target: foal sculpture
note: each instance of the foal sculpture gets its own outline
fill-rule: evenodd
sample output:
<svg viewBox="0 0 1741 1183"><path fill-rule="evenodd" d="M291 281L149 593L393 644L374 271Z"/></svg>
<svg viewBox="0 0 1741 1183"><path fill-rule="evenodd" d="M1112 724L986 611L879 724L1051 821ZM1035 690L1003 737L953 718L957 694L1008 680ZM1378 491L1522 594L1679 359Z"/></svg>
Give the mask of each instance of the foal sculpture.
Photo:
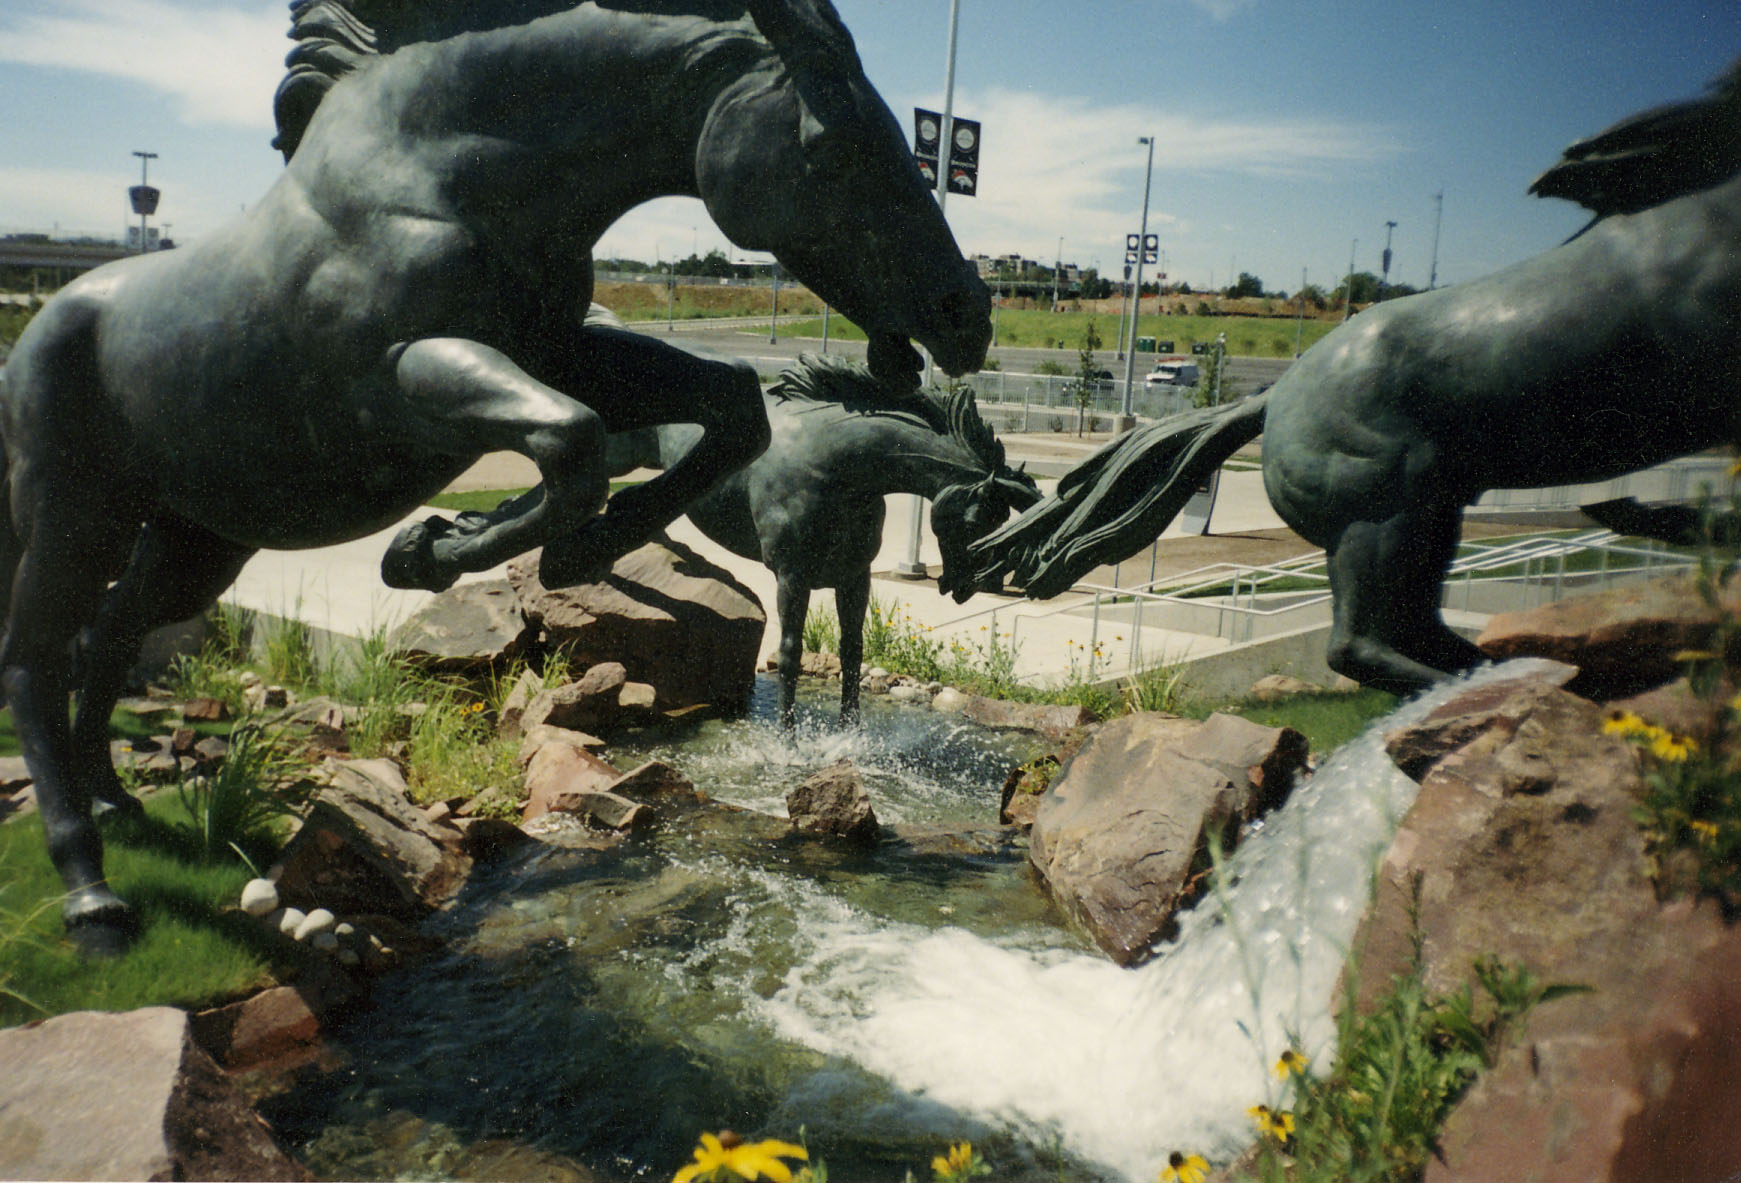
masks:
<svg viewBox="0 0 1741 1183"><path fill-rule="evenodd" d="M793 274L870 333L869 366L884 383L918 386L917 339L952 374L977 369L989 339L989 295L951 237L892 115L866 79L849 35L827 0L657 0L627 6L568 0L295 0L291 69L277 100L286 172L242 218L190 247L110 263L70 284L28 327L11 356L0 395L10 525L0 544L10 595L0 677L36 786L51 855L68 889L64 919L93 946L117 944L136 922L105 880L93 802L132 807L109 765L107 722L128 663L148 629L197 614L226 588L256 549L322 546L374 532L402 518L488 450L518 450L540 467L539 491L457 525L436 518L402 534L382 564L388 583L434 589L542 544L545 583L569 584L636 546L765 445L769 428L754 372L619 330L581 325L592 291L591 247L623 212L656 195L693 194L740 247L772 251ZM700 424L700 442L658 479L607 500L604 435L675 420Z"/></svg>
<svg viewBox="0 0 1741 1183"><path fill-rule="evenodd" d="M943 559L938 590L963 600L972 590L967 547L1041 496L1033 478L1006 465L1003 445L979 416L971 387L964 386L940 397L927 390L895 398L863 367L831 356L805 356L765 394L772 439L767 451L688 507L687 516L703 534L733 553L765 563L777 579L779 716L792 723L806 614L813 589L834 588L840 635L842 721L856 719L872 561L882 544L886 493L913 493L933 501L932 522ZM610 438L613 474L678 463L700 435L691 425L668 425Z"/></svg>
<svg viewBox="0 0 1741 1183"><path fill-rule="evenodd" d="M1579 200L1597 218L1565 244L1486 278L1376 305L1324 337L1259 398L1159 421L1105 447L1061 481L1057 493L975 546L982 581L1011 577L1035 598L1056 595L1093 567L1131 554L1160 534L1209 472L1261 431L1265 488L1273 506L1293 529L1326 551L1334 605L1328 664L1365 683L1406 692L1475 665L1483 655L1441 621L1440 585L1458 543L1462 510L1487 489L1560 485L1606 479L1741 437L1741 69L1738 62L1705 99L1648 111L1571 147L1532 191Z"/></svg>

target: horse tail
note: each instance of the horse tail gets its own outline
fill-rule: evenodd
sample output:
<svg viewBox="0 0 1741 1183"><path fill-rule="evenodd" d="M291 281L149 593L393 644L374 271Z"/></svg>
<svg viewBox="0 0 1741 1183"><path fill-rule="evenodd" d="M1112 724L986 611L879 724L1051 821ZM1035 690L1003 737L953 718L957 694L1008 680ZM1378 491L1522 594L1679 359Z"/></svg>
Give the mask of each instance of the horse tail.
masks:
<svg viewBox="0 0 1741 1183"><path fill-rule="evenodd" d="M1183 413L1138 429L1099 450L1061 480L1057 491L1008 524L973 545L972 556L980 562L975 579L980 587L998 587L1007 576L1033 598L1047 598L1061 593L1094 568L1129 556L1161 534L1200 486L1237 449L1258 436L1263 428L1268 396L1262 395L1231 405Z"/></svg>

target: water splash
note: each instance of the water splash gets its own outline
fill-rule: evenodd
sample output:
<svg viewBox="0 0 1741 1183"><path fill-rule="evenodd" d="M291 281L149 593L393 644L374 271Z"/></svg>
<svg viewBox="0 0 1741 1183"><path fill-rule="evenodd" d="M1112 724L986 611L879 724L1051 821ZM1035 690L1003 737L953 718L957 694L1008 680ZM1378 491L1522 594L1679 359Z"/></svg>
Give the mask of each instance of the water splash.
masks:
<svg viewBox="0 0 1741 1183"><path fill-rule="evenodd" d="M832 1056L848 1058L908 1091L991 1121L1036 1142L1055 1135L1071 1153L1130 1180L1150 1180L1173 1148L1229 1159L1252 1141L1247 1106L1280 1101L1269 1067L1289 1044L1326 1064L1334 1053L1331 996L1369 892L1373 871L1418 786L1398 772L1382 750L1382 734L1423 716L1463 687L1459 684L1413 701L1336 754L1228 860L1226 886L1183 920L1180 936L1153 961L1136 971L1121 970L1091 953L978 936L960 929L924 930L836 910L813 914L802 927L807 947L772 998L749 1001L778 1035ZM1518 663L1477 677L1516 676Z"/></svg>

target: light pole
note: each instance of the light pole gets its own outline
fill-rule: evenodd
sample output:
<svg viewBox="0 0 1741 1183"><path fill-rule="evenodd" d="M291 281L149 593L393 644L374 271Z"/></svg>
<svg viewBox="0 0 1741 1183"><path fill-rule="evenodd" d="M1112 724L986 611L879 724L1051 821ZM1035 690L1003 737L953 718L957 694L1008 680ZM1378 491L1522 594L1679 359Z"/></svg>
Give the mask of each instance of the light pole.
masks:
<svg viewBox="0 0 1741 1183"><path fill-rule="evenodd" d="M1443 193L1441 189L1435 196L1435 203L1436 207L1434 229L1433 244L1429 277L1428 290L1433 290L1436 285L1436 271L1440 232L1442 217Z"/></svg>
<svg viewBox="0 0 1741 1183"><path fill-rule="evenodd" d="M1060 235L1055 253L1054 278L1052 308L1053 313L1058 312L1061 265L1061 252L1063 237Z"/></svg>
<svg viewBox="0 0 1741 1183"><path fill-rule="evenodd" d="M1296 336L1294 356L1297 360L1301 355L1301 346L1303 330L1303 316L1305 297L1305 290L1307 286L1307 269L1302 268L1302 278L1297 302L1298 306L1296 322Z"/></svg>
<svg viewBox="0 0 1741 1183"><path fill-rule="evenodd" d="M778 296L780 281L780 265L777 259L773 262L771 269L772 275L772 298L769 343L775 345L778 313Z"/></svg>
<svg viewBox="0 0 1741 1183"><path fill-rule="evenodd" d="M1152 166L1154 150L1154 136L1139 137L1138 143L1146 145L1148 149L1141 223L1138 241L1135 280L1132 296L1131 326L1126 357L1125 380L1120 416L1114 431L1120 434L1130 431L1135 425L1133 410L1133 392L1136 344L1140 319L1140 307L1143 263L1147 242L1146 230L1152 179Z"/></svg>
<svg viewBox="0 0 1741 1183"><path fill-rule="evenodd" d="M1386 230L1386 242L1381 257L1381 276L1379 288L1379 297L1382 301L1384 289L1388 284L1388 277L1392 256L1391 244L1392 233L1398 224L1395 220L1387 220L1385 224Z"/></svg>
<svg viewBox="0 0 1741 1183"><path fill-rule="evenodd" d="M1357 238L1352 241L1350 259L1345 286L1345 298L1344 323L1348 320L1351 314L1352 296L1352 277L1358 240Z"/></svg>
<svg viewBox="0 0 1741 1183"><path fill-rule="evenodd" d="M950 159L953 149L953 100L959 21L959 0L951 0L947 41L944 103L940 131L936 194L940 214L945 209ZM923 499L913 493L910 520L910 535L907 557L894 565L894 574L906 578L924 578L929 572L920 560L921 536L923 525Z"/></svg>

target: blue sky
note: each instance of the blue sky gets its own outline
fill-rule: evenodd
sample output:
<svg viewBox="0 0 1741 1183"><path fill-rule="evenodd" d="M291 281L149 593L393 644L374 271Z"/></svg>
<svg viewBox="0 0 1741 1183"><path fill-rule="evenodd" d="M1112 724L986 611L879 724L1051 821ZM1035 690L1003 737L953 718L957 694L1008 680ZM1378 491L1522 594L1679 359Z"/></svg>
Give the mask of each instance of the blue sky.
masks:
<svg viewBox="0 0 1741 1183"><path fill-rule="evenodd" d="M1444 191L1438 282L1467 280L1555 245L1584 222L1579 209L1526 196L1527 183L1570 142L1648 105L1694 95L1741 52L1741 5L1732 0L1370 2L1366 0L961 0L955 110L985 124L979 197L950 199L948 217L965 252L1053 257L1114 272L1140 216L1145 155L1137 136L1157 136L1150 219L1174 276L1200 287L1251 270L1271 288L1296 289L1303 267L1313 282L1332 287L1349 265L1377 272L1387 220L1395 220L1392 279L1424 287L1429 273L1436 192ZM165 191L159 220L188 242L259 197L281 169L271 147L270 97L282 70L288 9L277 0L10 0L0 12L0 230L121 231L127 186L139 178L134 149L157 151L150 178ZM941 106L949 0L837 0L870 75L904 125L914 105ZM601 253L670 257L727 245L698 202L672 199L635 210L603 239Z"/></svg>

